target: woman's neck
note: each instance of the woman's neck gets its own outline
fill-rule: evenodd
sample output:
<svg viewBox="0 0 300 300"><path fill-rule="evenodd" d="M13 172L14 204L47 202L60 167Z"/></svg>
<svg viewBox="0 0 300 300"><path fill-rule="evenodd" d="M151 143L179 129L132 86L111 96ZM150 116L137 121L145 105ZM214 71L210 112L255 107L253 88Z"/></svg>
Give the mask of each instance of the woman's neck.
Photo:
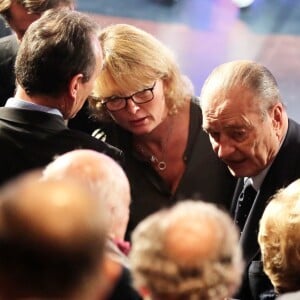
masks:
<svg viewBox="0 0 300 300"><path fill-rule="evenodd" d="M189 113L190 102L187 102L187 105L183 106L176 114L171 115L167 114L163 121L155 128L150 132L146 134L139 136L134 136L134 143L138 144L151 147L151 146L159 149L163 148L164 144L166 143L166 139L170 140L170 136L174 135L174 132L178 132L182 126L183 122L185 121L186 117Z"/></svg>

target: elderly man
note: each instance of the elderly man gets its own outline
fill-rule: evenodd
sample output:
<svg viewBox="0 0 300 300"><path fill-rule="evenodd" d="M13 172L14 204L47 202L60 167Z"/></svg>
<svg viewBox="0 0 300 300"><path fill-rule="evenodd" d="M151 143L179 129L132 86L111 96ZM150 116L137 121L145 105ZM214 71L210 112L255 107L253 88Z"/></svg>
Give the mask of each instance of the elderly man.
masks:
<svg viewBox="0 0 300 300"><path fill-rule="evenodd" d="M74 182L68 181L41 181L39 175L30 173L5 185L0 191L0 299L34 299L105 300L107 293L106 288L108 279L106 272L104 254L107 225L104 209L88 190Z"/></svg>
<svg viewBox="0 0 300 300"><path fill-rule="evenodd" d="M121 275L120 279L110 299L115 300L119 299L121 300L125 299L129 300L140 299L136 291L132 288L127 254L129 250L129 243L124 241L124 238L129 216L130 194L130 189L128 180L122 168L111 158L101 153L91 150L75 150L61 155L46 167L43 172L43 179L55 179L59 180L72 179L85 186L96 196L97 200L103 204L105 210L108 218L108 237L106 245L106 252L111 259L117 263L116 267Z"/></svg>
<svg viewBox="0 0 300 300"><path fill-rule="evenodd" d="M218 157L226 163L231 173L239 178L231 209L233 216L241 231L240 241L242 246L247 266L242 287L240 291L236 297L242 299L261 299L265 297L271 297L263 299L273 299L272 286L263 271L259 246L257 240L258 225L268 199L279 189L300 177L300 125L289 119L285 110L275 78L267 68L255 62L249 61L233 61L217 67L209 76L202 89L201 96L201 104L203 112L203 128L208 133L213 148Z"/></svg>
<svg viewBox="0 0 300 300"><path fill-rule="evenodd" d="M300 259L299 255L300 243L300 179L298 179L285 188L278 191L267 206L260 221L260 225L258 237L259 243L261 248L264 270L271 280L277 292L281 294L300 290ZM299 297L293 299L300 299Z"/></svg>
<svg viewBox="0 0 300 300"><path fill-rule="evenodd" d="M16 60L16 67L17 89L15 97L9 99L4 107L0 108L0 143L5 143L6 147L0 147L1 158L0 162L1 170L0 182L29 169L44 166L51 161L55 156L77 148L87 148L106 153L118 160L122 160L120 151L88 135L78 131L70 130L66 127L64 120L74 117L84 104L92 89L95 78L102 68L102 52L97 37L98 26L87 16L81 13L66 9L49 10L30 26L23 38Z"/></svg>
<svg viewBox="0 0 300 300"><path fill-rule="evenodd" d="M66 178L76 179L86 186L95 194L99 201L103 203L109 219L109 237L117 245L126 245L124 239L129 217L130 193L130 189L128 180L122 168L111 158L101 153L92 150L84 149L79 150L73 150L58 157L45 168L42 175L46 179L57 179L62 180ZM124 262L127 265L126 258Z"/></svg>
<svg viewBox="0 0 300 300"><path fill-rule="evenodd" d="M186 200L167 210L160 211L148 217L139 224L133 232L132 247L130 254L135 285L145 297L149 295L149 299L166 300L182 299L189 300L205 299L210 300L222 300L227 297L231 297L239 285L243 269L242 255L238 243L238 232L229 215L219 209L213 204L197 201Z"/></svg>

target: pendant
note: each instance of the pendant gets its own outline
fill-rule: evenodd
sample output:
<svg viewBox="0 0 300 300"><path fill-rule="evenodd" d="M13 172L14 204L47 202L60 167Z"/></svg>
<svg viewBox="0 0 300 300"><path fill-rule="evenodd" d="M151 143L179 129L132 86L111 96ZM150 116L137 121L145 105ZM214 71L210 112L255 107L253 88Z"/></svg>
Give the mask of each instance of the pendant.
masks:
<svg viewBox="0 0 300 300"><path fill-rule="evenodd" d="M150 160L152 163L156 163L158 161L156 157L153 155L151 155L150 158Z"/></svg>
<svg viewBox="0 0 300 300"><path fill-rule="evenodd" d="M167 167L166 162L162 161L159 161L155 155L151 155L149 158L149 159L152 164L156 164L158 169L161 171L164 171L166 168Z"/></svg>
<svg viewBox="0 0 300 300"><path fill-rule="evenodd" d="M158 162L157 166L160 171L162 171L166 169L166 163L163 161L159 161L161 162Z"/></svg>

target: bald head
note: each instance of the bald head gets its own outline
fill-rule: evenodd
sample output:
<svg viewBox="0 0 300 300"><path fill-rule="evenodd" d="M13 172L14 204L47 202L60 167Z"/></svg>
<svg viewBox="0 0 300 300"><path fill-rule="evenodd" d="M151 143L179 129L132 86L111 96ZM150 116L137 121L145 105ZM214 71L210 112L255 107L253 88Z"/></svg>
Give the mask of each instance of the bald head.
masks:
<svg viewBox="0 0 300 300"><path fill-rule="evenodd" d="M158 212L141 222L133 233L132 248L130 255L135 280L138 287L146 287L160 299L220 299L231 296L239 284L243 266L240 250L238 246L238 233L232 221L228 215L217 209L214 205L202 202L185 201L166 211Z"/></svg>
<svg viewBox="0 0 300 300"><path fill-rule="evenodd" d="M1 190L0 199L1 203L0 208L0 282L5 282L8 287L13 282L17 290L12 292L19 293L19 296L51 296L55 297L62 296L67 297L73 293L74 286L81 286L86 279L100 268L104 251L104 243L106 235L106 229L105 212L95 200L89 191L73 182L65 181L40 181L38 174L30 174L10 183Z"/></svg>
<svg viewBox="0 0 300 300"><path fill-rule="evenodd" d="M185 209L185 212L181 211L173 212L169 217L173 217L173 220L169 220L168 228L166 229L165 246L167 255L175 261L181 266L186 266L193 267L196 261L201 261L203 262L215 259L222 246L223 239L222 237L223 233L220 232L220 226L214 219L209 216L199 219L199 215L196 213L192 215L192 211L193 207L188 208L188 204L177 209ZM189 216L186 215L187 210L191 209L188 214ZM178 241L182 241L179 244Z"/></svg>
<svg viewBox="0 0 300 300"><path fill-rule="evenodd" d="M122 168L112 159L104 154L91 150L83 149L69 152L60 156L46 167L43 173L43 177L46 179L60 179L58 180L69 179L76 180L88 188L95 198L104 205L106 211L109 216L109 234L116 238L124 239L124 237L128 221L129 214L130 194L130 189L128 180Z"/></svg>

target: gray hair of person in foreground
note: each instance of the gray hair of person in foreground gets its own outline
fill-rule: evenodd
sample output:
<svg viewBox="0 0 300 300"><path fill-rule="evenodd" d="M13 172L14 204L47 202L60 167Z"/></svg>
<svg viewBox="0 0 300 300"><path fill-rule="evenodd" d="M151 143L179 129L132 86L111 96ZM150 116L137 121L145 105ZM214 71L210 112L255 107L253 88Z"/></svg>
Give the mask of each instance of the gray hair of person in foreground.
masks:
<svg viewBox="0 0 300 300"><path fill-rule="evenodd" d="M130 253L130 258L135 286L141 293L151 299L164 300L201 300L215 300L230 297L235 293L240 284L244 265L240 248L238 244L239 234L229 215L212 204L199 201L188 200L179 203L171 208L160 211L150 216L141 222L133 232L132 241L132 249Z"/></svg>

